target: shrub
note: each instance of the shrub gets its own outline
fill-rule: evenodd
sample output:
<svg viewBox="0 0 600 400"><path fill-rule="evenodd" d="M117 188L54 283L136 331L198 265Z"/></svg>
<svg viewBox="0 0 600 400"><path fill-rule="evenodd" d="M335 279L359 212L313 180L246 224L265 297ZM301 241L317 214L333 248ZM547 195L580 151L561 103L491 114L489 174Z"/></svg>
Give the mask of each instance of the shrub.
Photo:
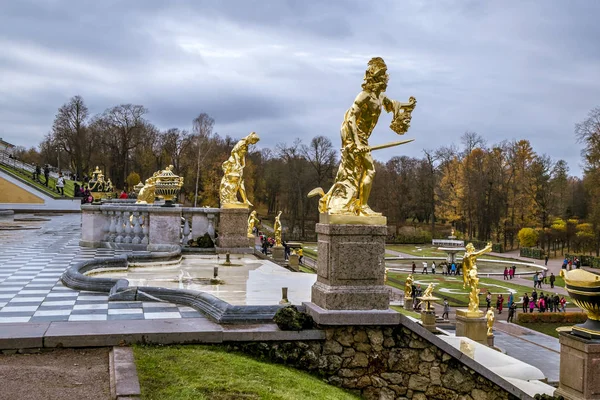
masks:
<svg viewBox="0 0 600 400"><path fill-rule="evenodd" d="M551 312L543 313L535 312L533 313L521 313L517 314L517 321L524 324L531 323L558 323L573 324L582 323L586 321L587 317L586 313L582 312L564 312L566 313Z"/></svg>
<svg viewBox="0 0 600 400"><path fill-rule="evenodd" d="M545 254L543 250L539 248L522 247L520 250L520 255L521 257L525 257L537 259L543 259Z"/></svg>
<svg viewBox="0 0 600 400"><path fill-rule="evenodd" d="M127 176L126 181L128 190L132 190L134 186L138 184L141 180L140 175L135 172L132 172Z"/></svg>
<svg viewBox="0 0 600 400"><path fill-rule="evenodd" d="M536 245L538 241L539 235L535 229L531 228L522 228L518 233L518 239L522 247L532 247Z"/></svg>
<svg viewBox="0 0 600 400"><path fill-rule="evenodd" d="M504 247L502 243L493 243L492 246L492 251L494 252L503 253L504 251ZM470 243L474 245L476 249L482 249L486 246L488 242L484 241L471 241Z"/></svg>
<svg viewBox="0 0 600 400"><path fill-rule="evenodd" d="M281 330L294 330L298 331L304 329L310 329L314 326L314 322L311 316L303 312L300 312L295 306L291 305L280 309L277 311L274 317L274 321Z"/></svg>

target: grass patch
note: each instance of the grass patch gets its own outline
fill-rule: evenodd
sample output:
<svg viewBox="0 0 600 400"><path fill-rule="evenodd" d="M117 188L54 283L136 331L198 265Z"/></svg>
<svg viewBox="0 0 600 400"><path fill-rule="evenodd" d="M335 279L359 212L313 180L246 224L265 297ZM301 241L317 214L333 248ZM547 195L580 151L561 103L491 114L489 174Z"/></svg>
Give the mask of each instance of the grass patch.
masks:
<svg viewBox="0 0 600 400"><path fill-rule="evenodd" d="M426 275L414 274L415 284L420 284L424 291L429 283L434 283L434 295L442 299L447 298L451 306L456 307L465 307L468 303L468 299L469 289L463 289L463 283L462 276L452 276L448 277L440 274L430 274ZM532 286L523 286L506 281L489 278L480 277L480 282L479 286L481 291L480 298L480 305L485 307L485 296L488 289L493 293L492 304L495 307L496 295L502 293L505 299L504 307L507 307L508 297L510 293L509 289L515 290L515 301L519 301L521 296L526 292L530 294L532 290ZM388 272L388 284L404 291L404 282L409 273L404 273ZM546 290L542 289L541 291L553 293L549 286ZM571 301L569 297L565 296L567 303ZM541 289L537 289L539 294Z"/></svg>
<svg viewBox="0 0 600 400"><path fill-rule="evenodd" d="M306 267L302 265L299 265L299 270L305 273L309 273L313 274L317 272L312 269L307 267Z"/></svg>
<svg viewBox="0 0 600 400"><path fill-rule="evenodd" d="M186 346L134 346L134 352L143 398L149 400L190 400L215 399L219 400L250 399L357 399L360 398L341 389L327 384L318 378L292 368L256 360L245 355L225 351L222 347L203 345L190 345Z"/></svg>
<svg viewBox="0 0 600 400"><path fill-rule="evenodd" d="M404 315L412 317L420 320L421 314L413 311L407 310L402 307L398 306L390 306L390 308Z"/></svg>
<svg viewBox="0 0 600 400"><path fill-rule="evenodd" d="M553 337L558 338L558 333L555 328L564 327L565 323L516 323L519 325Z"/></svg>
<svg viewBox="0 0 600 400"><path fill-rule="evenodd" d="M40 179L43 183L38 182L32 179L32 173L22 169L8 167L4 165L0 165L0 168L7 172L15 175L28 182L29 185L34 187L54 198L61 198L61 195L56 190L56 178L49 177L48 187L45 186L45 179L43 173L41 174ZM74 182L65 178L65 185L64 189L65 197L74 197Z"/></svg>

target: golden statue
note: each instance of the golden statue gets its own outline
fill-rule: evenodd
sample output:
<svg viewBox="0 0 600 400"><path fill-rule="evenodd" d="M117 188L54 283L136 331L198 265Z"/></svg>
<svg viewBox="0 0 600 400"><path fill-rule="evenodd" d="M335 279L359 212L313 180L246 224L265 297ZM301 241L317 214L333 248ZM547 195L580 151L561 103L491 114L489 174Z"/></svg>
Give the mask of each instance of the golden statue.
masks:
<svg viewBox="0 0 600 400"><path fill-rule="evenodd" d="M362 216L381 216L367 205L375 172L373 158L371 154L372 150L389 147L412 141L408 140L370 147L368 141L381 113L382 106L386 112L393 112L393 118L390 128L395 132L402 135L410 128L411 114L416 104L415 97L410 97L408 103L402 103L388 98L384 95L389 77L387 73L387 67L383 59L376 56L369 61L362 86L363 90L359 93L351 107L346 111L341 128L341 159L335 181L330 190L326 193L320 188L313 189L307 196L320 195L319 209L320 213Z"/></svg>
<svg viewBox="0 0 600 400"><path fill-rule="evenodd" d="M412 274L409 274L406 279L405 282L405 287L404 291L405 299L409 299L412 298L412 285L414 281L413 278Z"/></svg>
<svg viewBox="0 0 600 400"><path fill-rule="evenodd" d="M487 311L486 315L487 325L487 335L488 337L493 336L493 330L492 330L495 319L495 315L493 306Z"/></svg>
<svg viewBox="0 0 600 400"><path fill-rule="evenodd" d="M249 146L258 142L259 138L255 132L251 132L249 135L239 141L234 147L229 158L221 165L224 173L220 186L220 200L222 208L247 208L252 205L247 198L243 177L243 170L246 164L245 157ZM238 200L238 192L241 198L241 201Z"/></svg>
<svg viewBox="0 0 600 400"><path fill-rule="evenodd" d="M282 227L280 219L282 212L281 210L276 217L274 222L274 226L275 246L277 247L281 247L282 245Z"/></svg>
<svg viewBox="0 0 600 400"><path fill-rule="evenodd" d="M252 237L254 236L253 231L255 226L260 223L260 221L257 217L257 211L255 210L250 213L248 220L248 226L247 235L248 237Z"/></svg>
<svg viewBox="0 0 600 400"><path fill-rule="evenodd" d="M433 283L430 283L423 293L419 298L421 300L417 307L420 307L423 302L423 301L427 301L427 305L426 310L428 311L431 309L429 300L434 300L438 298L433 297L433 291L434 287Z"/></svg>
<svg viewBox="0 0 600 400"><path fill-rule="evenodd" d="M145 184L140 190L137 196L136 204L153 204L155 199L155 186L157 177L161 171L156 171L153 176L145 180Z"/></svg>
<svg viewBox="0 0 600 400"><path fill-rule="evenodd" d="M477 257L492 250L492 243L489 241L485 248L479 251L475 251L475 248L472 243L467 244L465 253L462 260L463 282L463 288L470 287L468 311L470 312L479 313L479 297L480 289L478 288L479 278L478 278L476 261Z"/></svg>

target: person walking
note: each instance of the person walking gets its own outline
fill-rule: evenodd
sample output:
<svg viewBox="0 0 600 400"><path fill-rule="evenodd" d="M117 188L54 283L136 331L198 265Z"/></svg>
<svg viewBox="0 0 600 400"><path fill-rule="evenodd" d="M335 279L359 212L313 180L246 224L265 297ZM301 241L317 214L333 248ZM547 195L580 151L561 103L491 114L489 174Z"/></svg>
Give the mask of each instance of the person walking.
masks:
<svg viewBox="0 0 600 400"><path fill-rule="evenodd" d="M491 303L492 297L491 292L488 291L486 297L486 303L487 309L486 307L486 312L490 309L491 305Z"/></svg>
<svg viewBox="0 0 600 400"><path fill-rule="evenodd" d="M533 276L533 285L534 289L537 287L538 283L538 275L536 272Z"/></svg>
<svg viewBox="0 0 600 400"><path fill-rule="evenodd" d="M562 312L566 312L566 300L563 295L560 299L560 307Z"/></svg>
<svg viewBox="0 0 600 400"><path fill-rule="evenodd" d="M514 276L514 271L512 267L510 268L509 268L508 272L510 280L512 280Z"/></svg>
<svg viewBox="0 0 600 400"><path fill-rule="evenodd" d="M35 171L35 176L34 180L38 182L40 182L40 180L41 168L39 164L36 164Z"/></svg>
<svg viewBox="0 0 600 400"><path fill-rule="evenodd" d="M544 261L545 259L545 266L547 266L548 260L549 258L547 254L546 255Z"/></svg>
<svg viewBox="0 0 600 400"><path fill-rule="evenodd" d="M503 276L504 280L508 280L509 278L509 272L507 267L504 268Z"/></svg>
<svg viewBox="0 0 600 400"><path fill-rule="evenodd" d="M436 272L436 266L435 261L432 261L431 270L432 270L432 274L435 274Z"/></svg>
<svg viewBox="0 0 600 400"><path fill-rule="evenodd" d="M49 167L47 163L44 168L45 186L48 187L49 187Z"/></svg>
<svg viewBox="0 0 600 400"><path fill-rule="evenodd" d="M544 269L542 272L542 279L543 277L542 282L545 284L547 284L546 277L547 279L547 269Z"/></svg>
<svg viewBox="0 0 600 400"><path fill-rule="evenodd" d="M499 294L497 298L497 304L498 314L501 314L502 312L503 307L504 299L502 294Z"/></svg>
<svg viewBox="0 0 600 400"><path fill-rule="evenodd" d="M510 308L511 306L514 302L514 297L512 292L509 294L507 306L508 307Z"/></svg>
<svg viewBox="0 0 600 400"><path fill-rule="evenodd" d="M452 275L456 275L457 272L456 265L454 262L452 262L451 267L451 273Z"/></svg>
<svg viewBox="0 0 600 400"><path fill-rule="evenodd" d="M525 293L522 302L522 310L524 314L525 312L526 314L529 303L529 297L527 293Z"/></svg>
<svg viewBox="0 0 600 400"><path fill-rule="evenodd" d="M516 275L516 265L512 265L511 269L512 271L512 276L515 277Z"/></svg>
<svg viewBox="0 0 600 400"><path fill-rule="evenodd" d="M299 264L303 264L303 251L302 247L301 247L296 250L296 254L298 255L299 259L298 258Z"/></svg>
<svg viewBox="0 0 600 400"><path fill-rule="evenodd" d="M64 196L64 188L65 182L62 173L59 173L59 176L57 180L56 185L57 192L61 194L61 196Z"/></svg>
<svg viewBox="0 0 600 400"><path fill-rule="evenodd" d="M414 261L412 264L412 273L414 274L416 270L416 265Z"/></svg>
<svg viewBox="0 0 600 400"><path fill-rule="evenodd" d="M423 267L422 274L428 274L428 269L427 262L423 262Z"/></svg>
<svg viewBox="0 0 600 400"><path fill-rule="evenodd" d="M529 303L529 312L532 313L533 313L533 311L535 307L535 302L533 298L534 297L531 297Z"/></svg>
<svg viewBox="0 0 600 400"><path fill-rule="evenodd" d="M442 318L446 320L450 319L449 318L449 314L450 308L449 303L447 299L444 299L443 306L443 311Z"/></svg>
<svg viewBox="0 0 600 400"><path fill-rule="evenodd" d="M509 306L509 308L507 322L509 323L513 322L513 319L516 313L516 308L517 308L515 303L514 303Z"/></svg>
<svg viewBox="0 0 600 400"><path fill-rule="evenodd" d="M552 272L549 279L550 285L551 286L549 287L554 288L554 285L556 278Z"/></svg>

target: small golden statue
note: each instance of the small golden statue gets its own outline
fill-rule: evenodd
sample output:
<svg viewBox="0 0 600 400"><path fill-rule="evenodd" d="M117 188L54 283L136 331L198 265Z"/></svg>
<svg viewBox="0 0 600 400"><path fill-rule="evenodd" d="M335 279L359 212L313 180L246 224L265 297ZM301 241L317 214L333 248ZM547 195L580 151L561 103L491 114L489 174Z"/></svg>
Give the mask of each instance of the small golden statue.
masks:
<svg viewBox="0 0 600 400"><path fill-rule="evenodd" d="M378 149L394 146L412 141L408 140L370 147L368 141L381 113L382 106L386 112L393 112L393 118L390 128L395 132L401 135L407 132L410 126L411 114L416 104L415 97L410 97L408 103L402 103L388 98L384 95L389 77L387 73L387 67L383 59L376 56L369 61L362 86L363 90L359 93L351 107L346 111L341 128L341 159L335 181L330 190L325 194L322 188L313 189L307 196L312 197L316 195L321 196L319 207L320 213L360 216L382 216L367 205L375 173L374 162L370 151Z"/></svg>
<svg viewBox="0 0 600 400"><path fill-rule="evenodd" d="M480 289L478 288L479 278L478 278L476 261L477 257L492 250L492 243L488 242L487 246L483 249L479 251L475 251L475 248L472 243L467 244L465 253L462 261L463 283L463 288L470 287L468 311L472 313L479 313L479 297Z"/></svg>
<svg viewBox="0 0 600 400"><path fill-rule="evenodd" d="M246 164L245 157L249 146L258 142L259 138L255 132L251 132L249 135L239 141L234 147L229 158L221 165L224 173L220 186L220 200L222 208L247 208L252 205L247 198L243 177L243 170ZM238 200L238 192L241 198L241 201Z"/></svg>
<svg viewBox="0 0 600 400"><path fill-rule="evenodd" d="M247 236L250 237L254 237L253 231L255 226L260 223L260 221L257 217L257 211L255 210L250 213L248 220L248 225Z"/></svg>
<svg viewBox="0 0 600 400"><path fill-rule="evenodd" d="M424 301L426 301L427 305L426 310L428 311L432 309L430 306L430 301L439 299L433 296L433 291L434 287L433 283L430 283L423 293L418 299L420 299L421 300L417 307L419 308Z"/></svg>
<svg viewBox="0 0 600 400"><path fill-rule="evenodd" d="M495 319L495 315L493 306L487 311L486 315L487 325L487 336L489 337L493 336L493 326Z"/></svg>
<svg viewBox="0 0 600 400"><path fill-rule="evenodd" d="M137 197L136 204L153 204L155 199L155 186L157 177L161 171L156 171L153 176L145 180L145 184L140 190Z"/></svg>
<svg viewBox="0 0 600 400"><path fill-rule="evenodd" d="M282 227L280 219L282 212L281 210L276 217L274 222L274 226L275 246L277 247L281 247L282 245Z"/></svg>
<svg viewBox="0 0 600 400"><path fill-rule="evenodd" d="M406 279L405 281L405 285L404 292L405 299L411 299L412 297L412 287L414 280L412 274L409 274Z"/></svg>

